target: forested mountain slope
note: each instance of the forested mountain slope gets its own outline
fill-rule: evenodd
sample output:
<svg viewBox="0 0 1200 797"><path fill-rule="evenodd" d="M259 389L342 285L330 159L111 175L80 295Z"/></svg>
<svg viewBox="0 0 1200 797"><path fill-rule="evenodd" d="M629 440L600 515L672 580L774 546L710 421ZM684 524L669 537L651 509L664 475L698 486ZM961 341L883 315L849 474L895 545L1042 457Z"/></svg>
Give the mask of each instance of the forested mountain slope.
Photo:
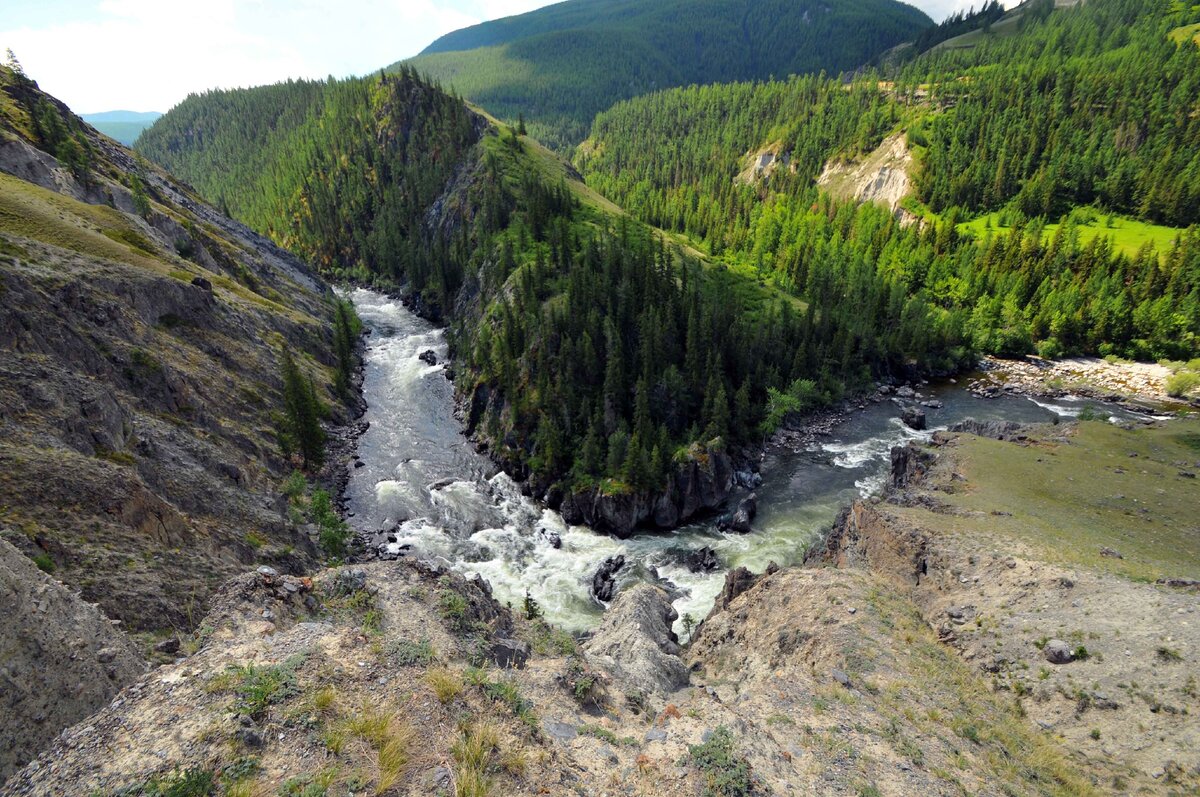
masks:
<svg viewBox="0 0 1200 797"><path fill-rule="evenodd" d="M408 63L496 115L514 123L523 114L533 135L556 148L576 143L586 137L591 118L617 101L669 86L757 79L823 71L832 74L856 69L897 44L911 40L932 24L927 16L911 6L892 0L570 0L514 17L487 22L445 35Z"/></svg>
<svg viewBox="0 0 1200 797"><path fill-rule="evenodd" d="M818 295L827 283L871 272L887 278L978 350L1004 354L1082 352L1157 358L1194 358L1200 345L1200 234L1185 228L1200 220L1200 49L1169 34L1200 19L1200 10L1153 0L1097 0L1066 10L1035 2L1024 10L1018 32L980 36L972 48L934 50L886 73L864 75L850 85L818 78L686 88L662 92L619 104L599 116L575 160L589 184L651 224L686 234L701 246L734 262L744 262L803 298ZM819 198L814 182L827 164L859 157L899 130L915 158L910 206L924 223L909 226L873 205L856 208ZM1071 217L1050 236L1042 227L1082 205L1095 217L1113 214L1174 227L1175 244L1130 255L1115 252L1101 231L1084 240ZM999 208L1009 229L972 237L956 223ZM734 180L759 150L776 154L785 165L756 180Z"/></svg>
<svg viewBox="0 0 1200 797"><path fill-rule="evenodd" d="M513 473L531 477L538 494L570 498L568 513L622 533L647 520L669 526L697 508L671 476L700 461L728 466L725 452L774 425L787 412L839 397L882 371L956 367L968 352L920 303L910 305L884 278L857 285L859 302L841 302L842 281L831 282L807 307L750 275L697 259L619 212L569 175L566 166L538 144L467 110L461 102L406 71L339 83L294 84L192 97L145 134L143 149L284 245L320 264L328 275L403 287L417 295L424 311L452 322L454 349L465 365L458 378L472 430ZM220 170L210 164L238 161L245 152L257 169ZM626 496L620 506L592 500L597 496ZM794 385L802 398L781 400Z"/></svg>

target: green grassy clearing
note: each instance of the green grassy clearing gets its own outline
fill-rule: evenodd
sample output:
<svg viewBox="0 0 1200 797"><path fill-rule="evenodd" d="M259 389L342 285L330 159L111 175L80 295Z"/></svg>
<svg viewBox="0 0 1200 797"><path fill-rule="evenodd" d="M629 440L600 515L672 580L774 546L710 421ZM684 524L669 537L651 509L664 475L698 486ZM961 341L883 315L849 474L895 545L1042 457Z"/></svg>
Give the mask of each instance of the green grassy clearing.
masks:
<svg viewBox="0 0 1200 797"><path fill-rule="evenodd" d="M1161 253L1168 251L1182 230L1176 228L1153 224L1119 216L1112 216L1112 227L1108 226L1105 215L1095 212L1089 212L1085 209L1078 209L1070 215L1081 242L1085 244L1094 238L1103 236L1111 239L1115 249L1132 257L1136 255L1143 245L1149 243ZM1000 223L1000 214L992 213L959 225L958 231L972 233L980 239L985 237L990 226L991 230L1002 232L1010 229ZM1043 234L1045 240L1051 238L1062 225L1062 221L1045 224Z"/></svg>
<svg viewBox="0 0 1200 797"><path fill-rule="evenodd" d="M1127 430L1102 421L1081 422L1067 444L1045 443L1029 447L965 436L958 447L959 469L968 478L968 490L947 497L952 505L981 513L980 517L955 517L933 513L922 513L921 523L973 536L1007 535L1045 553L1047 560L1089 567L1144 581L1165 577L1194 577L1200 573L1200 479L1181 477L1180 471L1200 472L1200 420L1176 420L1148 429ZM1122 553L1123 560L1099 554L1103 546ZM990 514L994 511L1013 513L1009 516Z"/></svg>
<svg viewBox="0 0 1200 797"><path fill-rule="evenodd" d="M1169 39L1179 45L1183 44L1190 41L1200 46L1200 22L1195 24L1187 25L1176 28L1169 32L1168 37Z"/></svg>
<svg viewBox="0 0 1200 797"><path fill-rule="evenodd" d="M93 206L46 190L9 175L0 173L0 231L28 238L89 256L128 263L166 273L166 263L144 253L148 242L120 212L106 206Z"/></svg>

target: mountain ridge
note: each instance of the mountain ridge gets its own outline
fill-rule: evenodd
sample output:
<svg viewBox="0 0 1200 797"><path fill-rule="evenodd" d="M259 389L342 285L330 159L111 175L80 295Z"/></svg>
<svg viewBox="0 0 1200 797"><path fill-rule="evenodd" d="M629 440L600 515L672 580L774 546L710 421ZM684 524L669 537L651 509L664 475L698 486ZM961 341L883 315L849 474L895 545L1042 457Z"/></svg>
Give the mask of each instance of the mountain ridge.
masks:
<svg viewBox="0 0 1200 797"><path fill-rule="evenodd" d="M522 114L534 135L555 148L565 148L583 139L591 117L620 99L671 86L756 79L799 73L852 71L933 24L923 12L902 3L878 0L840 0L836 2L759 0L747 3L723 0L648 2L641 0L568 1L516 16L484 23L442 36L416 57L405 61L512 124Z"/></svg>

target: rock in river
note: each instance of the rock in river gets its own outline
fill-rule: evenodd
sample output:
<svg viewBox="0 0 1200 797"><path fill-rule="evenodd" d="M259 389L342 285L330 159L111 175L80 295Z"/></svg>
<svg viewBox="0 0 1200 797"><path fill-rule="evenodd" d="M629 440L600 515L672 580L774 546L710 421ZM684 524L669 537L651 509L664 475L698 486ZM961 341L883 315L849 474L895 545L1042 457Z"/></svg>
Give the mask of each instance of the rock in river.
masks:
<svg viewBox="0 0 1200 797"><path fill-rule="evenodd" d="M611 602L616 593L616 574L624 567L626 559L622 554L606 558L592 579L591 593L595 599L604 603Z"/></svg>
<svg viewBox="0 0 1200 797"><path fill-rule="evenodd" d="M925 410L915 407L905 407L901 414L901 420L907 426L915 430L925 430L927 423Z"/></svg>

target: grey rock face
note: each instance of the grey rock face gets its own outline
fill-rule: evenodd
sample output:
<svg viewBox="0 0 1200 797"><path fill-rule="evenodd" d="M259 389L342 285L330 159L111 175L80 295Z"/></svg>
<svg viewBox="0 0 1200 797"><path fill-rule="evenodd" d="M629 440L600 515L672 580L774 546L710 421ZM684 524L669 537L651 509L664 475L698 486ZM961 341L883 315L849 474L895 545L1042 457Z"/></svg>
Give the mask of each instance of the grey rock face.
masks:
<svg viewBox="0 0 1200 797"><path fill-rule="evenodd" d="M499 638L492 645L490 653L493 662L499 667L507 669L523 669L528 661L531 650L529 643L518 640Z"/></svg>
<svg viewBox="0 0 1200 797"><path fill-rule="evenodd" d="M1016 422L995 420L983 421L969 418L951 426L949 431L959 433L966 433L1003 441L1017 441L1025 437L1022 425Z"/></svg>
<svg viewBox="0 0 1200 797"><path fill-rule="evenodd" d="M757 513L757 494L751 493L748 497L742 500L739 504L732 518L730 525L730 530L739 533L749 533L751 530L751 524Z"/></svg>
<svg viewBox="0 0 1200 797"><path fill-rule="evenodd" d="M893 447L891 451L891 487L903 490L926 473L935 460L934 454L911 443L905 446Z"/></svg>
<svg viewBox="0 0 1200 797"><path fill-rule="evenodd" d="M44 573L7 541L0 540L0 611L4 618L4 631L0 635L0 781L8 776L48 744L62 729L81 720L109 702L123 686L139 678L146 666L135 645L96 607L85 602Z"/></svg>
<svg viewBox="0 0 1200 797"><path fill-rule="evenodd" d="M621 692L637 691L645 694L666 695L688 684L689 672L679 655L680 649L677 639L671 628L678 616L664 592L658 588L643 584L623 593L608 611L595 635L582 648L591 661L607 670Z"/></svg>
<svg viewBox="0 0 1200 797"><path fill-rule="evenodd" d="M705 572L712 572L720 567L720 561L714 549L710 547L706 546L697 550L691 551L684 557L684 562L690 572L696 573Z"/></svg>
<svg viewBox="0 0 1200 797"><path fill-rule="evenodd" d="M592 580L591 593L596 600L605 603L611 602L616 594L616 575L624 566L626 562L624 555L616 555L605 560L594 575Z"/></svg>

